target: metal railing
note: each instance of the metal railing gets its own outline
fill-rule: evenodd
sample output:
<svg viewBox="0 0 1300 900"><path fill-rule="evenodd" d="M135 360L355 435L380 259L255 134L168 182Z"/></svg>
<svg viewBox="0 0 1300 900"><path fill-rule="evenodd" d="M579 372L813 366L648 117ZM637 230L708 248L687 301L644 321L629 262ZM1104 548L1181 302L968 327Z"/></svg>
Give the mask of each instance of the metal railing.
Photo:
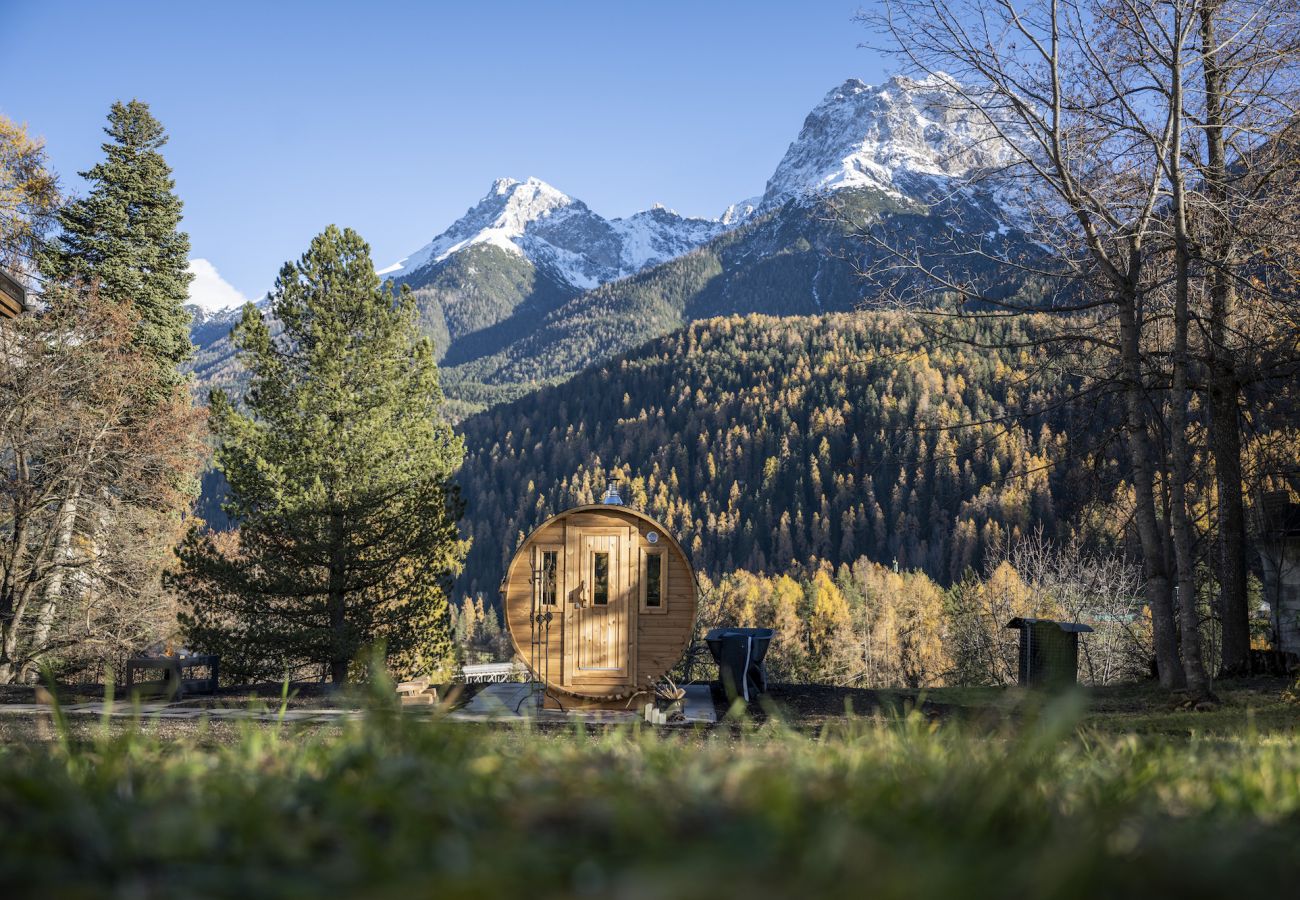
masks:
<svg viewBox="0 0 1300 900"><path fill-rule="evenodd" d="M519 677L519 669L513 662L467 665L463 666L456 680L466 683L503 683L517 681Z"/></svg>

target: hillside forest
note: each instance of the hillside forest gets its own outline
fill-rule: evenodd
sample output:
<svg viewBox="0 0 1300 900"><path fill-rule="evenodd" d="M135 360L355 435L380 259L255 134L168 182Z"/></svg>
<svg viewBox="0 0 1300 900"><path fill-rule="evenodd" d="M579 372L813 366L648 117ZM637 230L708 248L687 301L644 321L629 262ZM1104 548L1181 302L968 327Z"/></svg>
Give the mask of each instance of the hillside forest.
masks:
<svg viewBox="0 0 1300 900"><path fill-rule="evenodd" d="M982 568L989 550L1041 528L1060 536L1094 498L1110 499L1122 487L1103 445L1094 456L1088 442L1105 433L1104 415L1059 401L1069 387L1034 375L1043 362L1014 353L981 354L959 347L928 346L924 333L901 314L872 313L806 317L735 317L702 321L555 387L473 417L460 425L469 448L460 481L471 503L465 530L474 542L457 585L466 593L492 593L517 542L546 517L572 504L599 501L609 478L617 479L630 504L651 514L679 537L697 568L715 577L736 570L777 573L818 560L839 566L863 556L907 570L920 570L945 587ZM994 326L1006 342L1020 342L1042 322L1021 319Z"/></svg>

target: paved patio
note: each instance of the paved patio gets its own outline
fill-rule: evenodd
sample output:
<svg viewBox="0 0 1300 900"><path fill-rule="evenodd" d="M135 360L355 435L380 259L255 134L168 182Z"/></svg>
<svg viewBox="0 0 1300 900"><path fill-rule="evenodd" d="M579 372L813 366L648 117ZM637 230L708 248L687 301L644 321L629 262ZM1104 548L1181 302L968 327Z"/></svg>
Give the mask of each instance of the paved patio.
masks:
<svg viewBox="0 0 1300 900"><path fill-rule="evenodd" d="M570 710L538 709L532 685L519 683L486 684L466 706L450 714L449 718L461 721L520 721L530 719L540 722L563 722L578 719L585 721L609 723L630 722L642 719L641 702L635 702L628 710ZM715 723L717 719L710 688L707 684L684 685L686 694L683 711L686 723Z"/></svg>
<svg viewBox="0 0 1300 900"><path fill-rule="evenodd" d="M146 702L139 703L90 701L66 704L60 707L64 715L174 720L203 718L268 722L323 723L361 718L366 714L364 710L320 708L259 711L250 709L197 707L180 703ZM640 704L628 710L537 710L530 685L519 683L485 684L466 706L442 716L449 721L474 722L564 722L576 719L596 723L634 722L642 718ZM713 723L717 721L709 685L687 685L684 709L685 723ZM50 705L34 703L0 704L0 715L36 715L52 711ZM405 707L404 712L428 715L437 711L435 706Z"/></svg>
<svg viewBox="0 0 1300 900"><path fill-rule="evenodd" d="M279 720L298 722L310 721L327 722L361 717L365 711L350 709L289 709L282 713L277 710L264 711L235 708L205 708L176 703L146 702L134 704L120 701L109 704L102 701L69 703L60 707L62 713L69 716L109 716L116 718L164 719L168 720L208 718L212 719L272 722ZM49 704L21 703L0 704L0 715L33 715L52 712Z"/></svg>

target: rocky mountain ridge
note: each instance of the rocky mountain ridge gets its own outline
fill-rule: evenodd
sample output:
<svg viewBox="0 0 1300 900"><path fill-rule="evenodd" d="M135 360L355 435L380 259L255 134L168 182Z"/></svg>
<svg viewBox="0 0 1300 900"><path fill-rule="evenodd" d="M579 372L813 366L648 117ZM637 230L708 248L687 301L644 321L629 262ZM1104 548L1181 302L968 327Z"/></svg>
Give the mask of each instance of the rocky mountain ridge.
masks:
<svg viewBox="0 0 1300 900"><path fill-rule="evenodd" d="M875 261L859 231L873 223L954 267L966 264L943 256L955 231L976 237L992 255L1027 244L1020 218L995 178L1009 155L978 112L966 105L951 78L941 75L923 79L895 77L876 87L851 78L829 91L807 116L760 195L732 205L716 219L688 218L658 205L622 219L608 219L541 179L499 179L479 202L420 249L381 271L384 276L415 291L422 326L435 342L444 370L444 385L458 417L549 384L697 319L733 314L812 315L871 306L873 289L861 276ZM196 320L195 339L209 370L225 367L218 323L206 316Z"/></svg>
<svg viewBox="0 0 1300 900"><path fill-rule="evenodd" d="M520 256L577 290L589 290L683 255L764 212L768 212L789 201L813 199L843 189L873 189L899 200L921 200L932 194L938 184L994 170L1006 163L1007 151L982 116L962 101L950 77L939 75L917 80L898 75L876 87L852 77L829 92L807 117L760 195L731 205L716 219L684 217L658 204L626 218L605 219L583 203L538 178L497 180L479 202L429 243L380 272L387 277L417 288L434 280L438 266L457 253L476 245L489 245Z"/></svg>

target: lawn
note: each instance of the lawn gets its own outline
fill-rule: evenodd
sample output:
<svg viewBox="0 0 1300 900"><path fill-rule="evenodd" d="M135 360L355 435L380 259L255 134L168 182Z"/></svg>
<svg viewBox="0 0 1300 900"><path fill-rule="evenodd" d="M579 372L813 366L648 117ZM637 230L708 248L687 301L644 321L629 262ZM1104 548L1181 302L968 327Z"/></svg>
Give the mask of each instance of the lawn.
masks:
<svg viewBox="0 0 1300 900"><path fill-rule="evenodd" d="M1078 705L1078 725L1093 731L1110 734L1164 735L1169 737L1230 736L1252 733L1300 733L1300 692L1292 693L1292 680L1263 677L1220 682L1216 687L1219 702L1212 711L1191 711L1177 695L1171 695L1153 682L1081 689L1072 701ZM1041 705L1054 699L1038 692L1016 688L988 687L961 687L920 690L870 690L811 685L774 685L769 696L771 714L802 730L819 728L853 714L891 717L917 711L929 719L995 728L1035 714Z"/></svg>
<svg viewBox="0 0 1300 900"><path fill-rule="evenodd" d="M1275 691L1248 684L1228 690L1216 713L1184 713L1135 689L1066 697L1042 706L1011 691L981 698L974 692L891 693L873 717L823 716L818 724L736 719L713 730L658 732L636 728L550 732L455 724L401 714L377 698L365 720L316 729L226 723L169 734L142 727L59 726L0 747L0 896L115 897L251 897L570 896L685 897L1150 896L1289 891L1300 868L1300 747L1295 709Z"/></svg>

